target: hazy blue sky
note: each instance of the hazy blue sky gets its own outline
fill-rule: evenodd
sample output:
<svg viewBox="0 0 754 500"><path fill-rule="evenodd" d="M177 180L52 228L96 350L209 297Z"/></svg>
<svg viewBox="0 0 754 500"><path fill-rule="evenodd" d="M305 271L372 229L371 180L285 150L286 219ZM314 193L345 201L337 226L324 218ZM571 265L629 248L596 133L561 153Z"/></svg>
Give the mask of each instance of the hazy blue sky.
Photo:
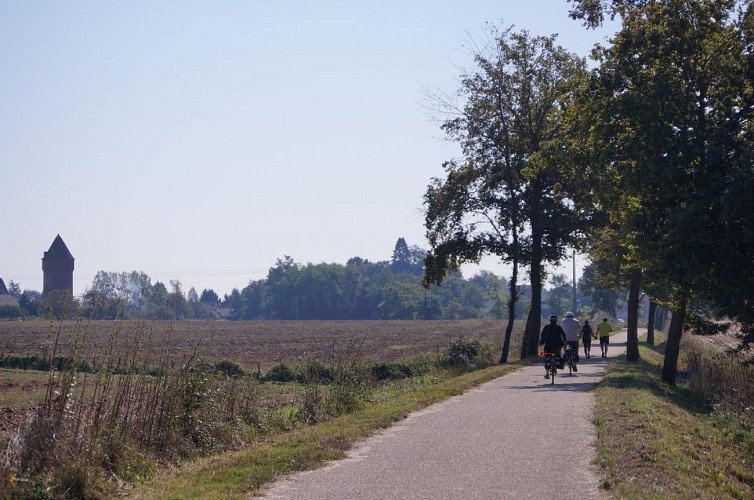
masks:
<svg viewBox="0 0 754 500"><path fill-rule="evenodd" d="M74 293L83 294L97 271L144 271L155 281L181 280L185 290L213 288L220 296L264 276L277 259L289 255L299 263L344 262L354 255L374 261L388 260L398 237L425 248L421 199L431 177L443 176L442 162L457 154L425 109L424 87L455 91L460 68L470 67L469 36L482 40L485 22L525 29L534 35L559 33L558 43L583 56L612 30L590 31L568 17L567 0L365 1L47 1L0 0L0 183L4 208L0 236L0 278L18 282L23 289L42 290L41 257L59 233L75 257Z"/></svg>

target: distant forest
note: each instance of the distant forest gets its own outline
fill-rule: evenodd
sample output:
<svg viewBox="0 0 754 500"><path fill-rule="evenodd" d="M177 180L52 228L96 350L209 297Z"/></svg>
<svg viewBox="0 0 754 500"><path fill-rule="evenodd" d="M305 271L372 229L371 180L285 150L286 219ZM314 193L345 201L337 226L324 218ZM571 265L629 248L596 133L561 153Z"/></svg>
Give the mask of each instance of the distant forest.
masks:
<svg viewBox="0 0 754 500"><path fill-rule="evenodd" d="M45 316L100 319L214 320L359 320L382 319L502 319L507 317L508 284L505 278L485 270L470 278L464 278L460 272L452 273L442 286L433 285L428 290L422 286L426 250L407 244L404 238L398 238L390 261L373 262L356 256L344 264L301 264L286 256L275 263L265 279L250 281L246 287L221 297L212 289L184 291L180 281L154 282L143 272L98 272L91 285L81 297L73 298L65 294L53 295L43 302L40 292L26 290L21 293L18 284L13 282L9 292L19 298L19 307L2 306L0 318ZM594 283L591 271L588 266L579 285L580 293L579 306L586 315L592 309L605 311L614 316L619 294L601 289ZM542 297L547 309L560 314L570 308L572 293L571 283L564 275L551 275L551 286ZM528 287L523 287L516 309L516 318L525 319L528 312Z"/></svg>

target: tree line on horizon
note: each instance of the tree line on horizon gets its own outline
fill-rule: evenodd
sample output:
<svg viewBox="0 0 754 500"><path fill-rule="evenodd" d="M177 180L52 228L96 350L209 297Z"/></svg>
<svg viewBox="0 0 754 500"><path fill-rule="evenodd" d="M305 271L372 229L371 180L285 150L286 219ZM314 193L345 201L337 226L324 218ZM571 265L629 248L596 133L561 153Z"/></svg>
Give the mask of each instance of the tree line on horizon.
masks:
<svg viewBox="0 0 754 500"><path fill-rule="evenodd" d="M54 293L46 302L39 293L31 290L21 291L19 284L12 281L8 291L19 299L19 305L14 311L0 312L0 317L37 317L49 314L55 317L81 317L101 320L145 318L163 320L343 320L504 319L508 314L507 279L488 271L482 271L467 279L459 272L453 273L441 286L422 287L426 250L410 245L402 237L397 240L391 260L374 262L356 256L344 264L300 264L288 256L277 260L265 279L250 281L247 286L220 297L213 289L205 289L199 294L193 287L186 293L179 281L171 280L168 286L139 271L125 272L99 271L83 295L77 299ZM601 288L594 280L594 275L588 265L579 283L581 311L588 316L593 311L602 311L614 318L621 301L621 293ZM550 289L545 291L544 299L550 310L562 315L571 306L572 283L563 275L552 276ZM517 319L526 319L528 303L526 299L518 302Z"/></svg>

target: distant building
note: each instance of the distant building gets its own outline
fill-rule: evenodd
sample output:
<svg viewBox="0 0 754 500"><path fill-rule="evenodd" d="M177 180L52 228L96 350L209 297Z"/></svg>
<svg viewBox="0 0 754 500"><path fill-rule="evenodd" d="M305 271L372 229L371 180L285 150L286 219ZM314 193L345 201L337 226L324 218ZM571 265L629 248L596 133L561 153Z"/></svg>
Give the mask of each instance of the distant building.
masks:
<svg viewBox="0 0 754 500"><path fill-rule="evenodd" d="M0 306L7 305L17 305L19 300L10 295L8 290L2 278L0 278Z"/></svg>
<svg viewBox="0 0 754 500"><path fill-rule="evenodd" d="M43 278L43 298L51 292L57 290L64 291L73 296L73 282L74 258L65 244L58 233L48 251L44 252L42 260Z"/></svg>

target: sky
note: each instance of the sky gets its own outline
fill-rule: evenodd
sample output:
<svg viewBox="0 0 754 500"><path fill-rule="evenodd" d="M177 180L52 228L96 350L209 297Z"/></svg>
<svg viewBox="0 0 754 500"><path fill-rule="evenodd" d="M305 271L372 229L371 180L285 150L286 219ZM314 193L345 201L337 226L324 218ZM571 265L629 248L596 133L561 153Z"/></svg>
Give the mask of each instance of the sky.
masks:
<svg viewBox="0 0 754 500"><path fill-rule="evenodd" d="M442 162L460 156L456 145L444 139L436 114L430 111L426 90L454 93L463 68L473 68L470 47L484 37L486 23L526 30L533 35L558 34L558 44L585 58L595 42L604 42L614 29L589 30L569 18L567 0L365 1L224 0L212 1L48 1L4 0L0 2L0 185L4 210L0 227L0 279L17 282L24 289L42 290L41 259L59 233L75 258L74 295L83 295L97 272L143 271L155 281L180 280L184 291L211 288L221 296L264 277L277 260L289 256L299 263L344 263L356 256L373 261L390 260L397 238L404 237L409 245L429 248L423 225L423 195L432 177L443 177ZM490 257L480 267L506 275L507 270Z"/></svg>

